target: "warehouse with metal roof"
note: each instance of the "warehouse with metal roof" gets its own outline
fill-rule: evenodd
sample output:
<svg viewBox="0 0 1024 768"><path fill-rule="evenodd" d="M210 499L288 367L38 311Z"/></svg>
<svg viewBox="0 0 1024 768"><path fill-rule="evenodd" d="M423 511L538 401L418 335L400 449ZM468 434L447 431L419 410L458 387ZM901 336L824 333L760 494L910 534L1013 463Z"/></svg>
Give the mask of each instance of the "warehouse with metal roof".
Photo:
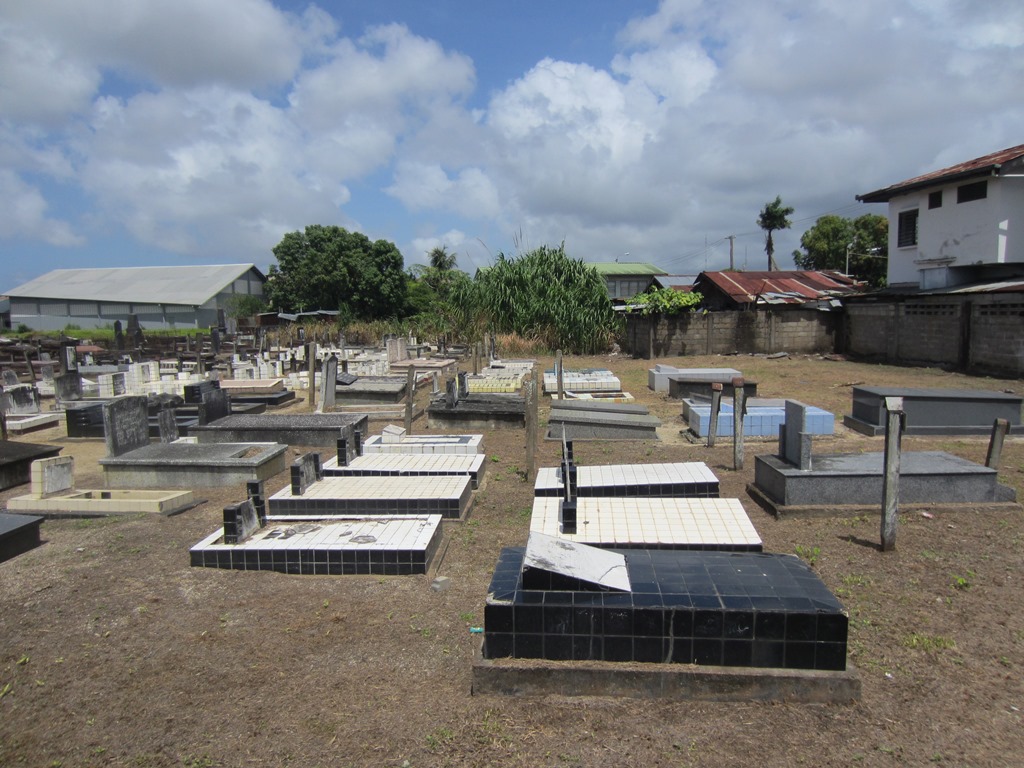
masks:
<svg viewBox="0 0 1024 768"><path fill-rule="evenodd" d="M10 300L10 322L13 328L23 324L34 330L59 330L71 326L83 329L106 327L119 320L124 324L130 315L135 315L144 329L165 329L215 326L222 323L233 297L240 294L262 296L266 277L252 264L227 265L69 269L54 270L4 293Z"/></svg>

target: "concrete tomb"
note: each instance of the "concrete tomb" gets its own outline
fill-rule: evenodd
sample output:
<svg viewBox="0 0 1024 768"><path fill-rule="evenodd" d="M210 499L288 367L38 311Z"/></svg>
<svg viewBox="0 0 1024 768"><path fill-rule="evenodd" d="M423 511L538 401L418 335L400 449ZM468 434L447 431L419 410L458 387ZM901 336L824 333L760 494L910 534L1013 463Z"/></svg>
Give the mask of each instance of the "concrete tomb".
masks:
<svg viewBox="0 0 1024 768"><path fill-rule="evenodd" d="M586 369L577 371L563 370L562 383L563 391L576 393L589 392L621 392L621 381L608 369ZM557 395L558 379L556 370L545 370L543 378L544 393Z"/></svg>
<svg viewBox="0 0 1024 768"><path fill-rule="evenodd" d="M30 482L32 462L39 459L57 456L61 451L62 447L42 444L38 444L9 440L0 440L0 491Z"/></svg>
<svg viewBox="0 0 1024 768"><path fill-rule="evenodd" d="M669 381L674 377L687 378L694 382L700 382L730 384L734 378L740 378L744 375L739 370L728 368L682 368L662 363L660 363L648 370L648 387L653 391L665 394L669 393Z"/></svg>
<svg viewBox="0 0 1024 768"><path fill-rule="evenodd" d="M885 457L882 452L854 454L812 454L810 436L806 431L806 406L788 400L786 423L780 430L779 455L759 455L755 457L755 480L747 489L756 500L774 514L819 511L858 511L868 508L881 509ZM983 504L1013 502L1015 497L1013 490L998 483L996 470L938 451L902 451L900 466L900 504Z"/></svg>
<svg viewBox="0 0 1024 768"><path fill-rule="evenodd" d="M590 466L572 467L576 473L574 497L650 497L717 498L719 494L719 480L704 462ZM535 497L564 497L565 468L538 468L535 484Z"/></svg>
<svg viewBox="0 0 1024 768"><path fill-rule="evenodd" d="M0 513L0 563L41 545L40 528L43 517L18 514L12 514Z"/></svg>
<svg viewBox="0 0 1024 768"><path fill-rule="evenodd" d="M401 378L393 376L365 376L355 377L351 374L340 374L335 389L337 401L351 404L360 403L381 404L398 403L404 398L407 386L406 378Z"/></svg>
<svg viewBox="0 0 1024 768"><path fill-rule="evenodd" d="M460 476L469 478L475 491L482 483L486 464L484 455L479 453L468 455L440 454L375 454L359 456L346 462L339 462L339 456L334 456L324 461L322 470L325 477L360 476L365 477L416 476Z"/></svg>
<svg viewBox="0 0 1024 768"><path fill-rule="evenodd" d="M354 442L354 431L359 430L366 434L368 418L363 414L321 413L305 414L271 414L247 415L235 414L218 419L208 424L197 426L189 430L189 434L199 437L200 443L242 442L275 442L295 446L335 447L338 439L343 437Z"/></svg>
<svg viewBox="0 0 1024 768"><path fill-rule="evenodd" d="M2 410L9 416L14 417L39 414L41 410L39 394L35 386L30 384L17 384L15 385L5 385L2 389Z"/></svg>
<svg viewBox="0 0 1024 768"><path fill-rule="evenodd" d="M609 404L602 404L597 408L563 408L564 401L553 402L548 421L547 439L586 440L594 439L609 440L658 440L657 429L662 423L656 416L636 413L636 406Z"/></svg>
<svg viewBox="0 0 1024 768"><path fill-rule="evenodd" d="M852 390L852 413L844 417L845 426L871 436L884 434L886 420L885 397L902 397L906 421L905 434L920 435L990 434L995 419L1007 419L1011 433L1024 432L1021 417L1023 396L988 390L971 390L857 386Z"/></svg>
<svg viewBox="0 0 1024 768"><path fill-rule="evenodd" d="M468 392L468 379L460 374L459 380L449 380L444 395L432 398L427 408L427 424L430 429L511 429L526 428L526 405L524 396L513 394L477 394Z"/></svg>
<svg viewBox="0 0 1024 768"><path fill-rule="evenodd" d="M194 506L196 502L191 491L147 490L76 490L74 486L74 461L72 457L53 457L34 461L31 470L31 494L8 499L8 509L35 513L48 518L73 517L98 517L145 512L161 514L167 516L177 514Z"/></svg>
<svg viewBox="0 0 1024 768"><path fill-rule="evenodd" d="M361 452L366 455L381 454L422 454L473 455L481 453L483 434L445 435L406 435L403 428L389 425L382 434L369 437L361 446Z"/></svg>

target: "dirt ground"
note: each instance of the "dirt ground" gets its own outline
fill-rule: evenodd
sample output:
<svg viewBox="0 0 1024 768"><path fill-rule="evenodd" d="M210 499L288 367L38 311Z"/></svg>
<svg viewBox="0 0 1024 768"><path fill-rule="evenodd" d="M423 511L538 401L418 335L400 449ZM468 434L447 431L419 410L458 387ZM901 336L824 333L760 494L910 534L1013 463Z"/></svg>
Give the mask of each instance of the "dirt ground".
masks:
<svg viewBox="0 0 1024 768"><path fill-rule="evenodd" d="M665 421L661 442L577 443L579 464L704 460L721 479L722 495L740 497L768 551L803 554L850 611L850 661L860 674L864 698L855 705L697 703L605 698L471 696L471 663L491 572L501 547L526 543L532 490L519 474L526 464L523 431L487 432L488 476L468 521L447 526L448 548L438 571L452 580L449 591L433 592L428 577L317 577L190 568L187 549L218 527L223 505L244 498L244 488L198 489L206 503L177 517L142 516L44 523L43 546L0 565L0 766L725 766L1011 766L1024 764L1024 622L1022 517L1019 511L937 510L929 518L915 511L902 514L895 553L878 552L879 516L775 520L755 505L743 490L753 475L753 454L773 452L773 442L747 442L745 470L733 472L731 443L711 450L679 438L680 405L646 389L648 361L598 357L567 360L567 368L611 367L634 396ZM813 358L714 357L664 360L689 367L735 367L759 382L761 396L789 396L842 415L850 411L850 387L856 383L1022 390L1023 382L971 377L930 369L908 369ZM95 460L103 453L101 441L74 441L53 430L26 435L29 442L54 442L76 457L79 488L103 487ZM904 449L940 449L983 462L988 438L905 438ZM837 425L836 437L815 439L816 452L881 450L882 438L867 438ZM1024 438L1009 438L1002 457L1002 481L1024 493ZM557 445L541 443L539 465L557 464ZM24 486L0 494L0 501L29 490Z"/></svg>

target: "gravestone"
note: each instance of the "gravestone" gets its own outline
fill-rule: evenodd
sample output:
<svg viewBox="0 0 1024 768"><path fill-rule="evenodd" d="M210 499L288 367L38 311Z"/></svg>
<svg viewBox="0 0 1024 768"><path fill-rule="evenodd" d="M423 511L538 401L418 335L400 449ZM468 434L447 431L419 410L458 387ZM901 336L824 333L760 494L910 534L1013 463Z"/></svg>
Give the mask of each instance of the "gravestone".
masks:
<svg viewBox="0 0 1024 768"><path fill-rule="evenodd" d="M149 445L149 430L147 397L141 396L129 396L116 398L102 405L105 438L108 457L116 457L141 447Z"/></svg>
<svg viewBox="0 0 1024 768"><path fill-rule="evenodd" d="M2 370L3 385L6 387L9 386L15 386L20 384L19 378L15 372L7 367Z"/></svg>
<svg viewBox="0 0 1024 768"><path fill-rule="evenodd" d="M129 314L126 332L130 343L133 349L137 349L142 347L144 341L141 327L136 314Z"/></svg>
<svg viewBox="0 0 1024 768"><path fill-rule="evenodd" d="M52 364L49 364L41 366L41 379L46 383L52 385L54 378L54 368Z"/></svg>
<svg viewBox="0 0 1024 768"><path fill-rule="evenodd" d="M811 470L812 437L809 433L806 425L807 415L807 406L797 401L785 400L785 422L779 426L780 449L779 456L790 464L802 470Z"/></svg>
<svg viewBox="0 0 1024 768"><path fill-rule="evenodd" d="M458 397L463 398L468 397L469 393L468 388L468 372L458 372L457 377Z"/></svg>
<svg viewBox="0 0 1024 768"><path fill-rule="evenodd" d="M291 464L290 472L291 493L296 496L301 496L314 483L322 479L322 469L319 453L312 452L304 455Z"/></svg>
<svg viewBox="0 0 1024 768"><path fill-rule="evenodd" d="M224 544L240 544L261 528L260 521L253 501L250 497L244 501L224 507L223 514Z"/></svg>
<svg viewBox="0 0 1024 768"><path fill-rule="evenodd" d="M61 348L61 366L62 372L74 371L78 371L77 351L75 345L65 343Z"/></svg>
<svg viewBox="0 0 1024 768"><path fill-rule="evenodd" d="M125 339L122 327L122 324L120 320L115 320L114 325L114 336L115 346L118 351L125 351Z"/></svg>
<svg viewBox="0 0 1024 768"><path fill-rule="evenodd" d="M39 459L32 462L31 471L31 495L38 499L48 498L52 496L74 490L74 458L69 456L65 457L57 456L49 458Z"/></svg>
<svg viewBox="0 0 1024 768"><path fill-rule="evenodd" d="M330 355L324 359L321 375L319 406L318 411L322 412L328 410L335 408L338 371L338 362L336 357Z"/></svg>
<svg viewBox="0 0 1024 768"><path fill-rule="evenodd" d="M449 409L452 409L456 407L459 401L459 386L456 379L448 379L446 382L446 404Z"/></svg>
<svg viewBox="0 0 1024 768"><path fill-rule="evenodd" d="M202 400L198 407L198 425L206 425L212 422L230 415L231 411L229 394L224 390L217 388L202 392Z"/></svg>
<svg viewBox="0 0 1024 768"><path fill-rule="evenodd" d="M10 415L34 415L40 413L40 404L38 390L31 384L19 384L14 386L6 386L3 391L6 401L3 407L4 412Z"/></svg>
<svg viewBox="0 0 1024 768"><path fill-rule="evenodd" d="M165 408L158 411L158 421L160 440L161 443L171 443L179 439L179 431L176 416L176 410L173 408Z"/></svg>
<svg viewBox="0 0 1024 768"><path fill-rule="evenodd" d="M54 390L55 398L58 403L63 403L82 400L82 385L81 378L77 370L74 370L54 377Z"/></svg>
<svg viewBox="0 0 1024 768"><path fill-rule="evenodd" d="M214 355L220 354L221 346L221 335L218 328L213 328L211 331L211 349Z"/></svg>

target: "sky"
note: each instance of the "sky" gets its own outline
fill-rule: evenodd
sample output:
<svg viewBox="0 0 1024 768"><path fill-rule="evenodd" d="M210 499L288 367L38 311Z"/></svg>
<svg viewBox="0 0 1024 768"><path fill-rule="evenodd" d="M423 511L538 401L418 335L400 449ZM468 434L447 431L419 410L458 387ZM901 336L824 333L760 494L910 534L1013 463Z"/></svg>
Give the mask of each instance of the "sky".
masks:
<svg viewBox="0 0 1024 768"><path fill-rule="evenodd" d="M0 11L0 293L57 268L253 263L264 271L275 262L272 250L285 234L312 224L334 224L397 244L408 266L423 262L433 246L446 246L466 272L534 247L564 243L570 256L588 261L639 261L678 275L728 267L730 240L737 268L767 268L758 211L777 196L794 209L792 229L775 235L778 265L789 269L801 234L823 214L886 213L885 205L861 205L854 196L1024 141L1024 4L1017 0L733 0L525 0L517 4L487 0L325 0L317 4L280 0L3 0Z"/></svg>

